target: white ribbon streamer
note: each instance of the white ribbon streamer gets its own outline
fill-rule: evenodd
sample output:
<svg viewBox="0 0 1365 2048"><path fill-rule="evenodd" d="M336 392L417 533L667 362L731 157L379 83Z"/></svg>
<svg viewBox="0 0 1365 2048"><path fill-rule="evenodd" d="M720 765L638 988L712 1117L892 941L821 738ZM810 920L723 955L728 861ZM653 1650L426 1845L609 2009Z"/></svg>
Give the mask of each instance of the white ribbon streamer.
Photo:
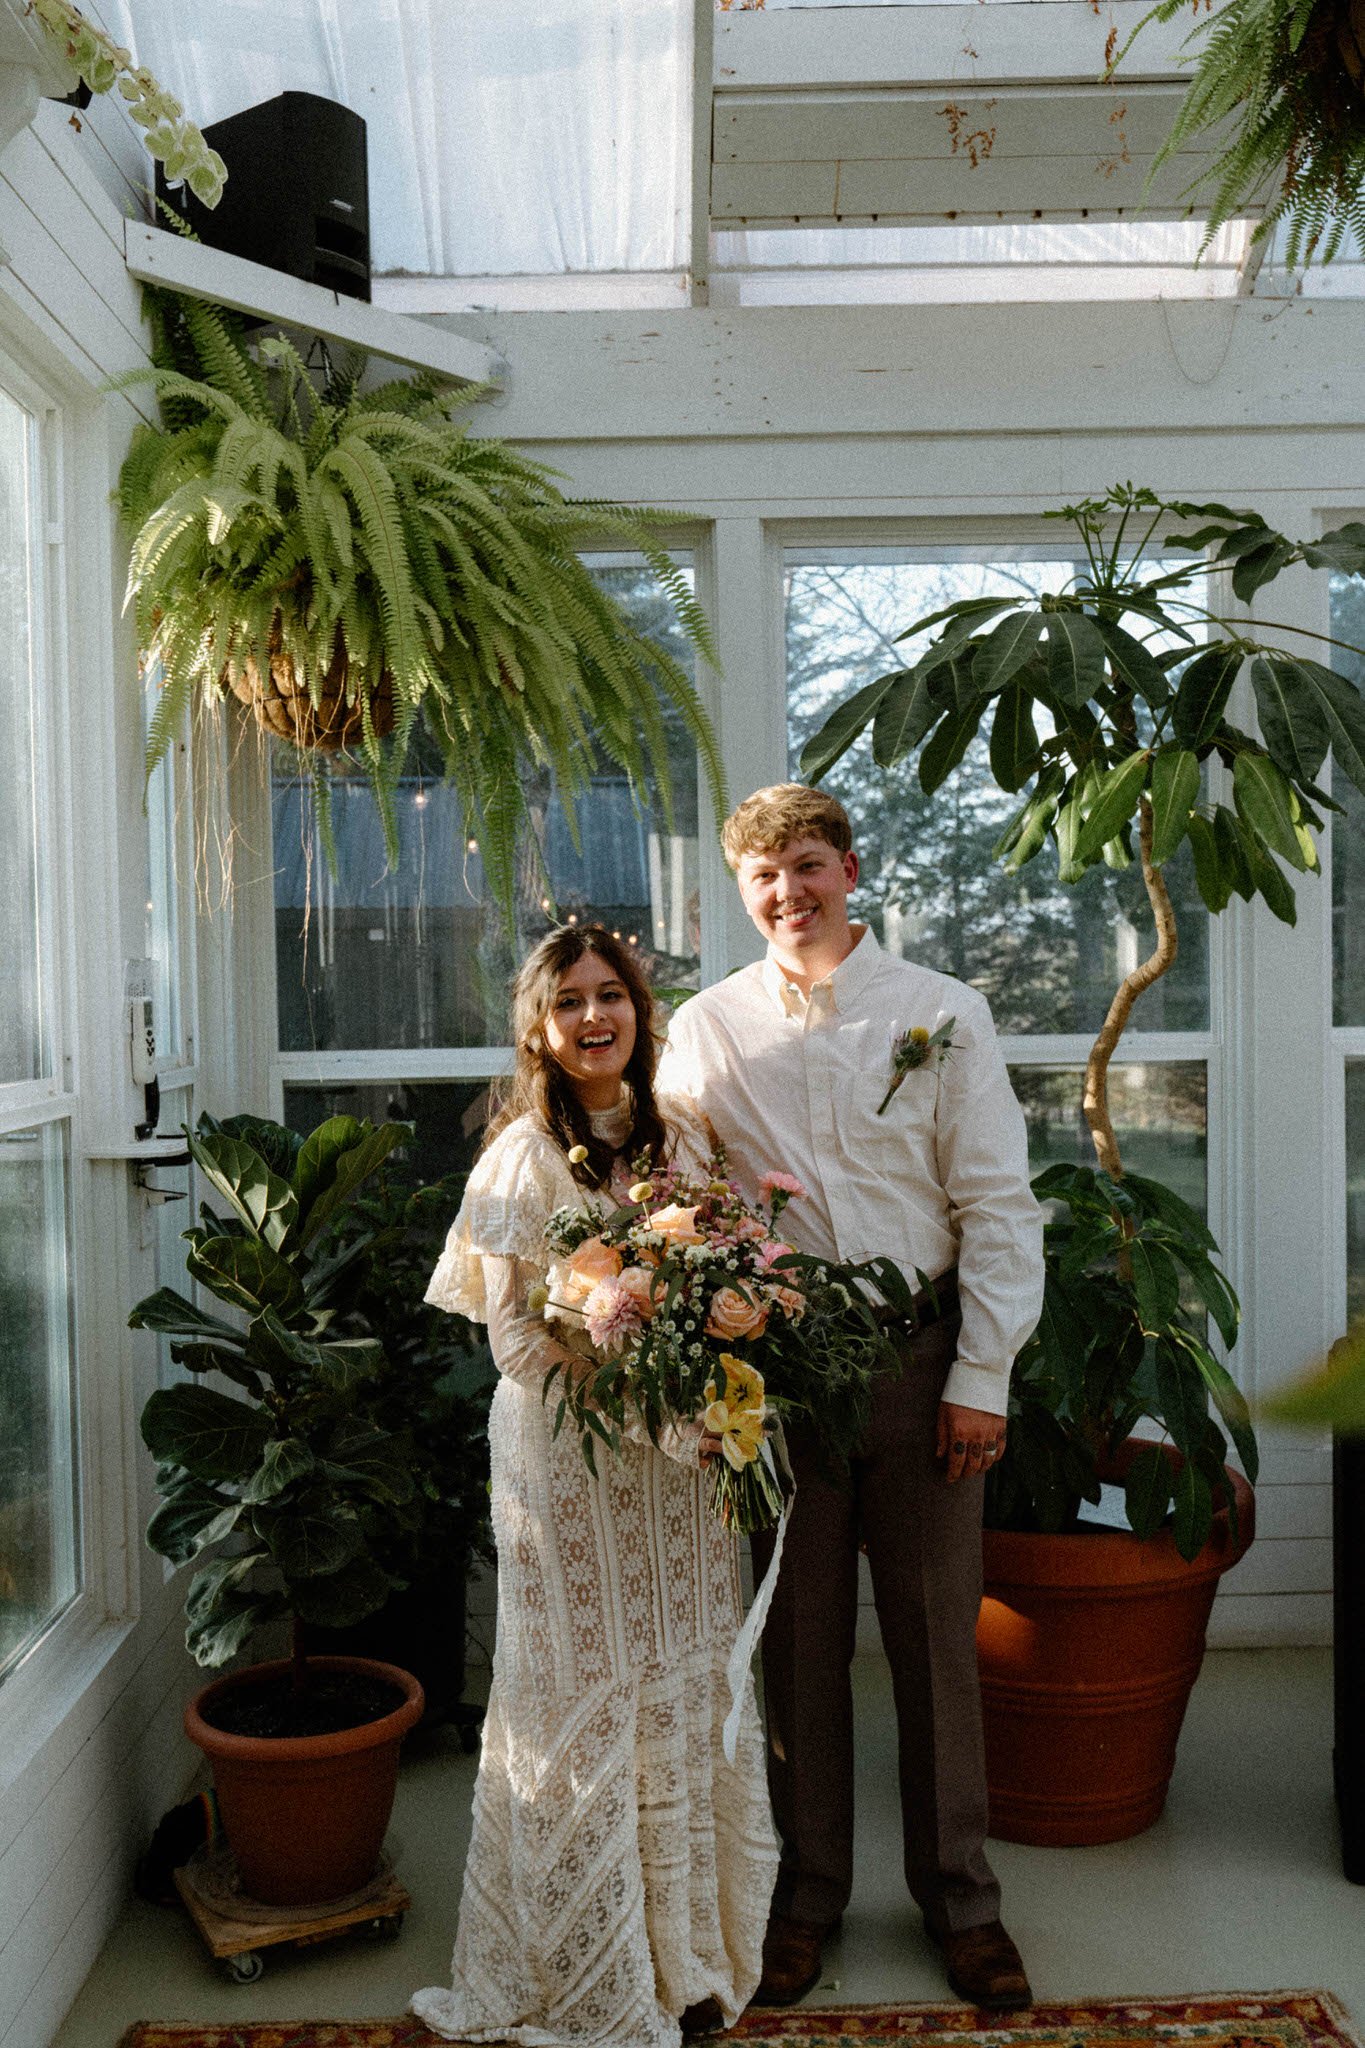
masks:
<svg viewBox="0 0 1365 2048"><path fill-rule="evenodd" d="M777 1472L772 1446L776 1441L781 1472L787 1483L787 1496L778 1525L772 1554L767 1571L734 1643L727 1665L727 1680L731 1689L731 1706L723 1726L722 1745L726 1761L733 1765L736 1759L738 1735L743 1709L750 1664L763 1630L775 1590L795 1488L786 1454L785 1444L779 1429L774 1438L764 1438L759 1452L776 1478Z"/></svg>

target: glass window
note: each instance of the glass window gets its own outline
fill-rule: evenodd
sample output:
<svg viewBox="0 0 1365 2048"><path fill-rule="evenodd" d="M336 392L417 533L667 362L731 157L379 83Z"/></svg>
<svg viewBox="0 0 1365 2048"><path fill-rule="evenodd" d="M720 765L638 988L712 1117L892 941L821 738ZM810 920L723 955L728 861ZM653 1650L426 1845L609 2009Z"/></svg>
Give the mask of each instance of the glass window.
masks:
<svg viewBox="0 0 1365 2048"><path fill-rule="evenodd" d="M528 856L514 934L510 939L487 896L478 852L454 792L441 781L439 759L418 759L396 795L402 856L396 869L387 870L378 810L363 779L337 777L332 795L337 874L330 873L315 832L306 829L304 792L298 782L277 773L273 798L279 1041L285 1051L493 1046L507 1043L507 987L518 960L557 918L601 921L639 947L653 981L696 987L700 969L697 764L691 742L677 714L666 704L674 800L671 825L652 792L640 803L624 777L605 764L579 808L579 846L546 777L530 778L528 792L541 820L549 884ZM692 654L650 569L635 557L595 556L590 566L639 624L690 670Z"/></svg>
<svg viewBox="0 0 1365 2048"><path fill-rule="evenodd" d="M1154 945L1149 905L1137 865L1119 874L1098 866L1076 886L1059 885L1051 843L1015 877L1004 874L990 851L1020 798L1000 792L989 770L987 721L959 768L931 798L920 790L916 755L887 771L873 769L866 737L823 779L850 812L864 872L853 906L888 949L969 981L989 998L998 1029L1011 1033L1094 1033L1103 1021L1116 984ZM925 560L902 551L831 549L788 553L785 590L790 768L796 776L801 748L836 704L874 677L912 662L922 643L895 640L908 623L961 597L1063 587L1075 566L1055 559ZM1178 963L1136 1004L1132 1031L1207 1029L1209 1017L1207 920L1186 846L1165 869L1181 933Z"/></svg>
<svg viewBox="0 0 1365 2048"><path fill-rule="evenodd" d="M159 1061L165 1066L177 1060L186 1051L181 1016L180 929L179 892L177 886L177 821L181 800L186 749L182 741L174 741L151 777L146 794L147 838L147 883L144 922L144 953L155 969L154 997ZM160 674L149 678L144 701L147 722L155 711Z"/></svg>
<svg viewBox="0 0 1365 2048"><path fill-rule="evenodd" d="M1333 776L1332 795L1343 807L1342 814L1332 814L1332 897L1334 1024L1352 1026L1365 1025L1365 799L1343 775ZM1330 579L1330 632L1356 649L1365 648L1365 580L1333 573ZM1365 654L1333 652L1332 663L1359 685L1365 683Z"/></svg>
<svg viewBox="0 0 1365 2048"><path fill-rule="evenodd" d="M6 392L0 388L0 750L7 765L5 819L0 835L0 954L6 965L0 984L0 1082L29 1081L49 1071L42 986L44 964L39 911L37 831L38 816L32 614L34 472L36 455L36 421Z"/></svg>
<svg viewBox="0 0 1365 2048"><path fill-rule="evenodd" d="M71 1601L79 1586L77 1491L68 1269L67 1182L64 1124L50 1123L0 1135L0 1677L13 1666Z"/></svg>
<svg viewBox="0 0 1365 2048"><path fill-rule="evenodd" d="M1348 1319L1353 1322L1365 1314L1365 1060L1347 1059L1345 1069L1346 1147L1347 1296Z"/></svg>
<svg viewBox="0 0 1365 2048"><path fill-rule="evenodd" d="M412 1122L415 1136L403 1156L422 1185L456 1172L468 1172L477 1156L489 1110L490 1085L486 1080L402 1082L362 1080L320 1085L285 1084L283 1117L286 1124L303 1135L331 1116L348 1115L378 1124L388 1121Z"/></svg>
<svg viewBox="0 0 1365 2048"><path fill-rule="evenodd" d="M1166 1064L1130 1062L1111 1066L1109 1074L1109 1110L1124 1168L1164 1183L1202 1215L1207 1215L1207 1074L1203 1062L1184 1061ZM1012 1084L1025 1114L1031 1166L1036 1173L1055 1163L1094 1165L1094 1148L1082 1108L1083 1069L1014 1064L1010 1070Z"/></svg>

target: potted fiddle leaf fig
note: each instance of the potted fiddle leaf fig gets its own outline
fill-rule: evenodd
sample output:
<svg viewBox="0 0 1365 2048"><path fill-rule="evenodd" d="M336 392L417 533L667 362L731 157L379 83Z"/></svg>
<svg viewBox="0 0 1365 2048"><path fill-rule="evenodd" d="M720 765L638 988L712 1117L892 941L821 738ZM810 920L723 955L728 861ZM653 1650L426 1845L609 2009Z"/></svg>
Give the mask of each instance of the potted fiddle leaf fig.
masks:
<svg viewBox="0 0 1365 2048"><path fill-rule="evenodd" d="M1330 750L1337 771L1365 791L1365 700L1353 682L1284 639L1300 629L1233 618L1204 605L1196 588L1212 566L1244 603L1291 564L1365 574L1365 525L1348 525L1315 541L1291 541L1250 511L1172 501L1128 484L1058 513L1076 532L1087 565L1061 592L963 599L909 625L900 638L934 635L914 664L876 679L836 709L802 753L802 771L816 781L869 729L877 767L917 752L924 792L940 788L988 721L990 773L1020 803L993 852L1011 874L1054 845L1061 884L1075 884L1096 864L1139 868L1152 916L1153 950L1120 980L1086 1065L1082 1095L1096 1163L1052 1165L1032 1183L1048 1207L1044 1313L1013 1368L1006 1453L987 1485L987 1593L980 1642L988 1721L993 1831L1024 1841L1099 1841L1138 1831L1159 1813L1217 1579L1251 1540L1253 1505L1248 1483L1227 1464L1230 1440L1253 1482L1258 1458L1246 1402L1208 1340L1206 1317L1230 1348L1240 1312L1203 1219L1173 1190L1125 1168L1108 1105L1109 1070L1137 1000L1174 965L1180 940L1165 865L1188 844L1200 895L1211 914L1258 895L1280 920L1295 921L1294 875L1319 871L1316 841L1332 801L1316 782ZM1161 1668L1143 1672L1138 1643L1120 1631L1119 1588L1140 1620L1163 1585L1170 1605L1148 1636ZM1104 1482L1122 1485L1129 1531L1078 1531L1081 1502L1099 1503ZM1245 674L1256 704L1259 737L1230 720L1232 691ZM1054 1681L1056 1717L1039 1731L1030 1708ZM1090 1719L1075 1720L1076 1689L1091 1686Z"/></svg>
<svg viewBox="0 0 1365 2048"><path fill-rule="evenodd" d="M529 812L522 778L548 768L575 832L575 805L606 760L671 804L665 704L681 718L702 756L719 817L724 787L715 736L689 675L595 580L577 549L604 536L647 557L689 642L710 659L707 623L684 577L657 540L661 513L563 496L550 470L501 440L473 435L461 415L482 393L452 390L421 374L366 387L364 359L353 353L336 363L324 348L316 370L280 335L251 342L240 319L216 306L152 291L153 367L116 381L120 387L150 380L161 402L162 424L137 429L120 475L119 504L132 540L128 589L148 670L160 679L160 699L148 730L147 769L154 769L193 702L237 696L269 735L300 751L329 844L327 759L342 756L367 774L383 818L390 859L397 851L393 790L422 727L458 794L493 896L509 914Z"/></svg>
<svg viewBox="0 0 1365 2048"><path fill-rule="evenodd" d="M224 1828L247 1895L272 1904L312 1903L355 1892L374 1875L396 1783L398 1745L422 1712L422 1687L405 1669L361 1658L305 1656L303 1625L346 1626L378 1610L403 1580L394 1569L393 1528L410 1517L418 1461L411 1429L384 1411L385 1387L394 1370L379 1336L344 1326L351 1284L370 1253L372 1233L337 1230L359 1189L408 1134L407 1126L331 1118L304 1140L262 1119L203 1119L186 1138L194 1163L218 1200L186 1234L188 1275L227 1312L215 1314L165 1286L136 1305L129 1322L170 1337L173 1358L195 1377L150 1395L140 1421L163 1498L147 1529L149 1544L175 1564L197 1563L186 1592L187 1645L201 1666L222 1667L267 1623L292 1621L294 1655L216 1679L189 1702L185 1730L211 1758ZM205 1382L210 1373L229 1382L231 1394Z"/></svg>

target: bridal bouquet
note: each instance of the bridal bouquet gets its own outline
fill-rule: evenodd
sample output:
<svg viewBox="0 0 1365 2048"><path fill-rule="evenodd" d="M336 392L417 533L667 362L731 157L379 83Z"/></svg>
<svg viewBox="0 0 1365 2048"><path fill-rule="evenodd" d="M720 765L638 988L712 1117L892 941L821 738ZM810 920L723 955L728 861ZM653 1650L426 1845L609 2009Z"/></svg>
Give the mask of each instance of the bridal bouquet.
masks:
<svg viewBox="0 0 1365 2048"><path fill-rule="evenodd" d="M763 1207L752 1207L727 1175L723 1153L715 1154L706 1179L665 1168L637 1181L622 1205L602 1196L555 1212L545 1230L552 1263L536 1301L578 1358L552 1367L544 1387L547 1400L558 1387L555 1433L570 1417L578 1430L586 1461L595 1472L595 1441L618 1451L624 1431L638 1423L657 1446L664 1431L697 1426L719 1442L711 1464L711 1509L726 1524L745 1534L774 1525L790 1488L773 1440L778 1418L797 1414L810 1423L833 1461L846 1461L866 1425L873 1371L890 1361L875 1309L860 1282L869 1281L902 1309L910 1297L907 1285L888 1260L847 1267L799 1253L779 1235L782 1210L806 1192L792 1176L772 1173L761 1184Z"/></svg>

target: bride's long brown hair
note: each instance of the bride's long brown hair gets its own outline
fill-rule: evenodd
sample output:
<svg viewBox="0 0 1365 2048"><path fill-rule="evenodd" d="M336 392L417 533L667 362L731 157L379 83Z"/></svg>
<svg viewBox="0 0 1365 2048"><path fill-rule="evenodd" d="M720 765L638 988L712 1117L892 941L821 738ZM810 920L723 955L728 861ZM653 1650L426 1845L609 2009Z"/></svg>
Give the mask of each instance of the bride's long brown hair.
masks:
<svg viewBox="0 0 1365 2048"><path fill-rule="evenodd" d="M644 1154L654 1166L662 1160L668 1138L656 1104L653 1083L660 1041L654 1025L655 1002L637 953L600 925L560 927L540 941L521 967L512 988L512 1019L516 1064L505 1092L500 1091L485 1142L520 1115L533 1115L567 1151L582 1144L588 1158L571 1169L584 1186L602 1188L619 1156L631 1161ZM636 1041L623 1075L633 1112L630 1128L618 1151L593 1132L589 1116L570 1080L549 1048L544 1030L564 975L589 953L600 959L625 987L635 1015Z"/></svg>

